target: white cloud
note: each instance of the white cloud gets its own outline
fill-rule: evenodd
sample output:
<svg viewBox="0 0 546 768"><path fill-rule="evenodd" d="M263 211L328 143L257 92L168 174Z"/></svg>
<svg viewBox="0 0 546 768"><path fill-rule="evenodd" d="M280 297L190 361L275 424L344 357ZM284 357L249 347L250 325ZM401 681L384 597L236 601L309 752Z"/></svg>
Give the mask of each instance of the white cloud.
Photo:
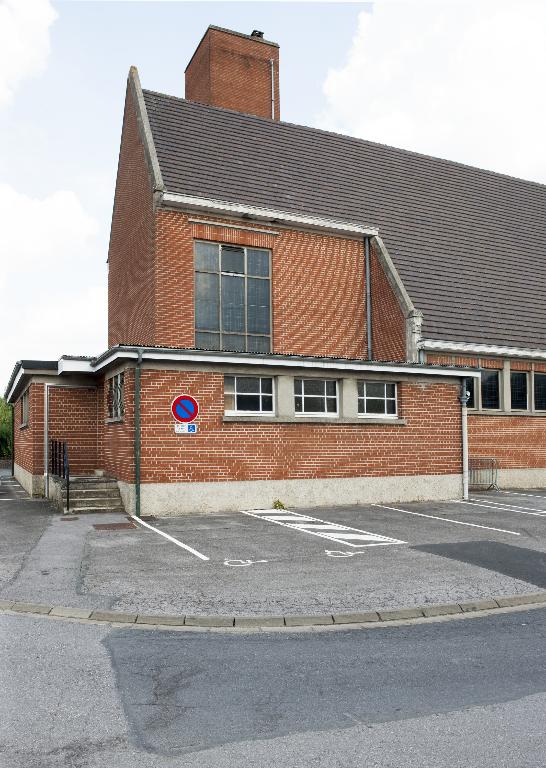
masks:
<svg viewBox="0 0 546 768"><path fill-rule="evenodd" d="M50 50L49 37L49 28L58 16L48 0L0 0L0 106L10 101L18 85L24 80L44 71Z"/></svg>
<svg viewBox="0 0 546 768"><path fill-rule="evenodd" d="M344 66L329 71L323 87L327 105L317 121L320 127L388 144L455 160L546 183L546 153L543 148L546 131L546 100L543 95L546 79L546 3L542 0L480 2L461 0L408 0L404 2L377 0L372 13L360 12L357 30Z"/></svg>
<svg viewBox="0 0 546 768"><path fill-rule="evenodd" d="M102 249L98 244L99 225L84 209L77 196L72 191L58 191L40 200L16 191L8 184L0 184L0 395L6 385L14 363L20 358L54 359L63 354L95 354L106 348L106 270Z"/></svg>

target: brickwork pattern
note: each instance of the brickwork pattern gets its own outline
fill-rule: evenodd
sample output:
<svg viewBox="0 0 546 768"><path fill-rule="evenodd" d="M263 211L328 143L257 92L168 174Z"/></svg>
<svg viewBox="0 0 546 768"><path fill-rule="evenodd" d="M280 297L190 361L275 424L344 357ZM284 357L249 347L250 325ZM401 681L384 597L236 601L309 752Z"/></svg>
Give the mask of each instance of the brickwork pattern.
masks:
<svg viewBox="0 0 546 768"><path fill-rule="evenodd" d="M375 248L370 248L371 289L372 293L372 350L374 359L384 361L406 361L406 337L405 318L397 298L379 261Z"/></svg>
<svg viewBox="0 0 546 768"><path fill-rule="evenodd" d="M546 468L546 417L534 417L499 415L481 415L475 414L468 417L470 454L474 456L483 456L494 457L498 460L500 469L533 468Z"/></svg>
<svg viewBox="0 0 546 768"><path fill-rule="evenodd" d="M155 312L154 299L154 251L153 247L154 231L153 192L142 143L138 129L132 92L129 85L126 96L109 250L108 295L108 346L125 343L153 344Z"/></svg>
<svg viewBox="0 0 546 768"><path fill-rule="evenodd" d="M275 110L274 119L280 120L279 95L279 48L255 39L251 39L209 28L186 70L185 87L185 97L190 100L268 118L272 118L271 89L271 61L273 59L275 100Z"/></svg>
<svg viewBox="0 0 546 768"><path fill-rule="evenodd" d="M124 418L120 421L107 421L107 397L108 387L106 378L100 393L101 399L98 418L100 427L102 466L106 474L126 482L134 482L134 369L126 369L124 373Z"/></svg>
<svg viewBox="0 0 546 768"><path fill-rule="evenodd" d="M94 470L98 468L98 458L97 451L98 441L97 418L97 392L95 388L79 388L51 387L49 391L49 440L67 441L69 447L70 475L86 475L93 474Z"/></svg>
<svg viewBox="0 0 546 768"><path fill-rule="evenodd" d="M400 415L407 419L407 426L360 424L316 424L224 422L223 375L219 373L144 370L142 380L142 481L146 483L281 479L461 473L461 427L457 385L442 383L404 383L399 386ZM198 433L194 435L176 435L169 409L173 397L184 393L193 394L199 401Z"/></svg>
<svg viewBox="0 0 546 768"><path fill-rule="evenodd" d="M44 422L44 385L40 383L32 383L29 387L29 415L27 427L21 427L22 421L22 402L21 397L15 404L14 453L15 463L22 467L30 473L36 475L43 473L43 444Z"/></svg>

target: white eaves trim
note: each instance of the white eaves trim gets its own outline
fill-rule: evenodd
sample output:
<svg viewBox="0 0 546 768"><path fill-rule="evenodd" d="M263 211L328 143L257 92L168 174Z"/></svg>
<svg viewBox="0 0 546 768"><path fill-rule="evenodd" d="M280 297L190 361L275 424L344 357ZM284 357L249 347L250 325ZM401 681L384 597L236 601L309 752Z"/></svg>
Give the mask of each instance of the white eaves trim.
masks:
<svg viewBox="0 0 546 768"><path fill-rule="evenodd" d="M162 203L189 210L227 215L234 215L261 221L299 225L306 228L316 229L343 234L377 237L378 231L376 227L359 225L354 223L311 216L304 216L288 212L231 202L215 200L165 192L162 196Z"/></svg>
<svg viewBox="0 0 546 768"><path fill-rule="evenodd" d="M255 355L248 357L234 355L227 357L213 353L209 354L195 354L190 351L172 352L156 350L143 349L143 361L173 362L238 365L289 368L305 368L317 370L334 370L360 372L391 373L432 376L444 376L460 378L480 377L480 372L473 369L465 369L450 367L428 367L381 364L353 361L340 361L292 359ZM118 360L137 359L138 353L136 349L114 350L94 366L93 370L98 371Z"/></svg>
<svg viewBox="0 0 546 768"><path fill-rule="evenodd" d="M523 348L499 345L477 344L424 339L419 342L419 348L428 351L437 351L476 354L519 358L540 359L546 359L546 350Z"/></svg>
<svg viewBox="0 0 546 768"><path fill-rule="evenodd" d="M58 363L58 374L69 373L93 373L94 370L90 360L77 360L61 358Z"/></svg>

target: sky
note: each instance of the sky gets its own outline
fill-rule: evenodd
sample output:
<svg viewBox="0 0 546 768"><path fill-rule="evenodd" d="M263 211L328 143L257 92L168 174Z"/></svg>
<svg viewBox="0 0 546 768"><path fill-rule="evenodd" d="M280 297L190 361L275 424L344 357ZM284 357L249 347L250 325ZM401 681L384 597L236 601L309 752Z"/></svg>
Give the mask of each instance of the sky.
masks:
<svg viewBox="0 0 546 768"><path fill-rule="evenodd" d="M106 264L126 79L129 65L137 65L144 88L184 96L184 69L209 23L249 33L256 28L281 45L281 117L285 120L352 135L546 183L546 101L542 96L546 79L546 0L378 0L372 3L127 1L123 2L53 2L49 0L0 0L0 394L18 358L54 359L63 354L98 354L107 348Z"/></svg>

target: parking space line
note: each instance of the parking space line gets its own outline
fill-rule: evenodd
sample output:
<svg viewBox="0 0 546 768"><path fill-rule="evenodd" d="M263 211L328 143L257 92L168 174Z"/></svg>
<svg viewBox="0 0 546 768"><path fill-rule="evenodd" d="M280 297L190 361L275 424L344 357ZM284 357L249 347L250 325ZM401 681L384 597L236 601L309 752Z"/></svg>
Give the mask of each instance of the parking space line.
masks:
<svg viewBox="0 0 546 768"><path fill-rule="evenodd" d="M499 490L498 492L503 494L510 495L529 497L538 498L545 500L546 500L546 495L534 494L507 491Z"/></svg>
<svg viewBox="0 0 546 768"><path fill-rule="evenodd" d="M534 514L542 515L546 515L546 510L542 510L534 508L529 508L525 506L517 504L510 504L493 500L485 499L478 498L478 499L471 498L470 501L473 502L482 502L489 505L496 505L501 507L505 507L509 509L518 510L525 510L530 512Z"/></svg>
<svg viewBox="0 0 546 768"><path fill-rule="evenodd" d="M133 515L128 516L141 525L157 533L178 546L188 551L204 561L208 561L210 558L206 556L189 546L181 542L170 535L151 525L139 518Z"/></svg>
<svg viewBox="0 0 546 768"><path fill-rule="evenodd" d="M492 503L480 503L473 501L454 500L454 504L455 503L463 504L488 509L495 509L499 511L508 512L517 512L521 514L529 515L534 516L545 516L546 513L537 511L532 512L528 512L517 509L515 507L511 508L504 506L498 506Z"/></svg>
<svg viewBox="0 0 546 768"><path fill-rule="evenodd" d="M326 521L306 515L293 512L289 510L283 513L273 509L266 510L251 510L243 511L243 514L277 524L294 530L324 538L353 547L365 547L406 543L406 542L344 525Z"/></svg>
<svg viewBox="0 0 546 768"><path fill-rule="evenodd" d="M517 536L521 535L520 533L508 530L492 527L471 523L450 519L448 518L430 515L387 506L379 504L372 504L372 506L378 507L407 514L438 520L471 527L495 531Z"/></svg>

